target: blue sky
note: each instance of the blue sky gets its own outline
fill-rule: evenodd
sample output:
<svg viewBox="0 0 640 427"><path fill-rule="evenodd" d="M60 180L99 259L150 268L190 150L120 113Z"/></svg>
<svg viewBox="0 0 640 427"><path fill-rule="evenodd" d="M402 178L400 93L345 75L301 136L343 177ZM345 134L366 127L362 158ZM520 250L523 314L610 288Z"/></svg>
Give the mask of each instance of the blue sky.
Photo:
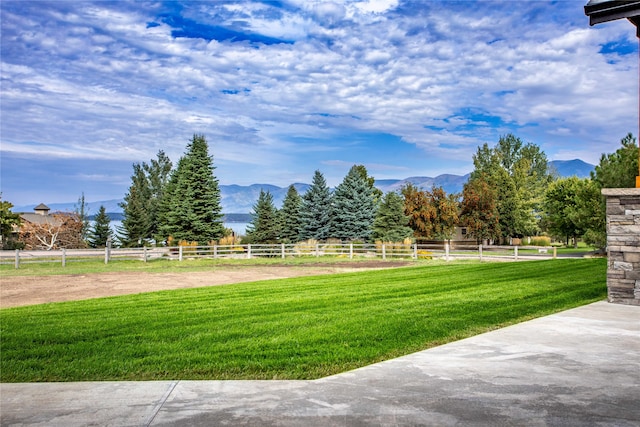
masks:
<svg viewBox="0 0 640 427"><path fill-rule="evenodd" d="M266 183L282 186L295 182L310 182L316 168L322 171L331 187L339 183L353 164L364 164L372 176L383 179L470 173L473 154L481 143L495 144L501 135L511 133L541 146L551 160L581 159L596 164L602 152L614 152L627 132L638 133L638 45L633 24L622 20L589 28L583 8L587 1L423 1L377 0L336 2L301 0L241 2L1 1L1 43L0 157L2 198L17 205L76 201L83 191L87 201L118 199L127 192L134 162L150 161L162 148L176 164L194 132L207 136L220 184Z"/></svg>

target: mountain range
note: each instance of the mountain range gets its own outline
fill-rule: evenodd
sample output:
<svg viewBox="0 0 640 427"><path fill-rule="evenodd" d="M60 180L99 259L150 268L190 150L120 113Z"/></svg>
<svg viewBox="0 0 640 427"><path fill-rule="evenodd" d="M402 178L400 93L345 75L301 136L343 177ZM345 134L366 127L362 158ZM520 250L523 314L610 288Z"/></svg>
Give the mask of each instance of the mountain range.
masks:
<svg viewBox="0 0 640 427"><path fill-rule="evenodd" d="M232 185L220 185L221 203L224 213L229 214L233 213L244 214L250 213L259 196L261 190L268 191L272 194L276 207L281 207L289 187L280 187L268 184L253 184L248 186ZM448 193L460 193L470 175L443 174L435 177L422 177L418 176L401 179L394 179L376 180L375 186L384 192L400 190L405 184L410 183L420 188L429 189L433 186L440 186ZM559 176L563 177L576 176L580 178L589 177L590 173L596 167L579 159L566 161L553 161L549 162L551 170ZM115 214L122 213L122 209L119 205L123 199L116 199L86 203L89 214L96 214L102 204L113 219L117 219ZM76 209L77 203L55 203L42 200L54 211L72 211ZM13 212L31 212L36 205L14 206ZM299 194L304 194L311 185L303 183L295 183L294 185Z"/></svg>

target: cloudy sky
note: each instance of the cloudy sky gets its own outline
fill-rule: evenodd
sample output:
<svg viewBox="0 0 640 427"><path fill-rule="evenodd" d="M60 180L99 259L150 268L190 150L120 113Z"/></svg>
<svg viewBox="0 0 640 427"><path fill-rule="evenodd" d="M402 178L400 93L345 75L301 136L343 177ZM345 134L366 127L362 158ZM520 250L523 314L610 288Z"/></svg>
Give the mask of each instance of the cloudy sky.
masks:
<svg viewBox="0 0 640 427"><path fill-rule="evenodd" d="M581 159L596 164L601 153L615 151L626 132L638 133L638 46L634 26L624 20L590 27L583 8L587 1L430 1L372 0L339 2L300 0L249 2L204 1L138 2L1 1L1 198L17 205L76 201L83 191L88 202L120 198L127 192L133 163L148 161L163 149L176 164L194 132L207 136L220 184L266 183L284 186L294 182L310 182L315 169L322 170L330 186L338 185L352 164L363 164L376 179L434 176L444 173L464 174L472 170L472 155L481 143L495 144L500 136L509 133L541 146L551 160Z"/></svg>

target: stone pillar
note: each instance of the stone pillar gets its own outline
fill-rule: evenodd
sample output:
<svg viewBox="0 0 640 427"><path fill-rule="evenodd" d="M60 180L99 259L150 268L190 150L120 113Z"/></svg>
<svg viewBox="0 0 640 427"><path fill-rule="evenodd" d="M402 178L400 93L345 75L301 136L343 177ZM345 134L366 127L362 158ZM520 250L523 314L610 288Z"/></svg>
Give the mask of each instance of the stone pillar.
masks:
<svg viewBox="0 0 640 427"><path fill-rule="evenodd" d="M640 306L640 189L634 188L624 189L603 189L602 193L606 198L608 267L607 276L608 298L609 302Z"/></svg>

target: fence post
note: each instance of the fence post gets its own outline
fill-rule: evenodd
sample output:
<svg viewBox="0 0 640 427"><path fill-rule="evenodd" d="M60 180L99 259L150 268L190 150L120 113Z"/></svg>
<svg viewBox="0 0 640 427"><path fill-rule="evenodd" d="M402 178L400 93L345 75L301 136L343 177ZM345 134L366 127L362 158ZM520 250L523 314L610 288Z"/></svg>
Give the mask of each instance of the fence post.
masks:
<svg viewBox="0 0 640 427"><path fill-rule="evenodd" d="M349 258L350 260L353 259L353 243L351 242L349 246Z"/></svg>
<svg viewBox="0 0 640 427"><path fill-rule="evenodd" d="M66 267L66 250L64 247L62 250L62 267Z"/></svg>
<svg viewBox="0 0 640 427"><path fill-rule="evenodd" d="M518 260L518 246L515 246L514 249L514 256L515 260Z"/></svg>
<svg viewBox="0 0 640 427"><path fill-rule="evenodd" d="M319 245L320 244L316 243L315 248L315 253L316 257L319 257Z"/></svg>
<svg viewBox="0 0 640 427"><path fill-rule="evenodd" d="M478 249L479 247L479 257L480 261L483 261L483 247L482 243L480 243Z"/></svg>
<svg viewBox="0 0 640 427"><path fill-rule="evenodd" d="M20 257L19 252L20 252L17 248L15 251L15 265L14 263L15 269L19 269L20 261Z"/></svg>
<svg viewBox="0 0 640 427"><path fill-rule="evenodd" d="M147 249L146 245L144 248L143 246L143 258L145 263L146 263L148 259Z"/></svg>
<svg viewBox="0 0 640 427"><path fill-rule="evenodd" d="M557 247L554 246L553 249L553 259L556 259L557 255Z"/></svg>
<svg viewBox="0 0 640 427"><path fill-rule="evenodd" d="M418 258L417 243L414 243L413 248L413 258L417 260Z"/></svg>
<svg viewBox="0 0 640 427"><path fill-rule="evenodd" d="M449 256L450 252L450 246L448 242L445 242L445 260L448 261L450 260Z"/></svg>
<svg viewBox="0 0 640 427"><path fill-rule="evenodd" d="M281 258L284 259L285 259L285 244L283 243L281 243Z"/></svg>
<svg viewBox="0 0 640 427"><path fill-rule="evenodd" d="M183 246L181 245L179 245L179 260L180 262L183 261Z"/></svg>
<svg viewBox="0 0 640 427"><path fill-rule="evenodd" d="M217 257L217 249L218 249L217 245L214 245L213 248L213 258L216 259Z"/></svg>
<svg viewBox="0 0 640 427"><path fill-rule="evenodd" d="M386 247L385 243L382 243L382 259L385 260L386 260Z"/></svg>
<svg viewBox="0 0 640 427"><path fill-rule="evenodd" d="M248 246L247 255L247 259L251 259L251 244L246 245Z"/></svg>

